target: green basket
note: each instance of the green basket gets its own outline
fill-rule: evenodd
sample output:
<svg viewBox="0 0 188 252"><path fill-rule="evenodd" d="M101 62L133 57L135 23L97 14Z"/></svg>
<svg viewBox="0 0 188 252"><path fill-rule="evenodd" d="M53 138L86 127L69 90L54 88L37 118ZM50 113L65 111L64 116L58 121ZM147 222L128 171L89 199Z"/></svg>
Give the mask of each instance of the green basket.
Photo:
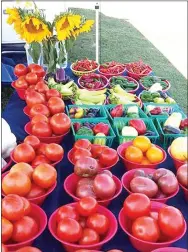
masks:
<svg viewBox="0 0 188 252"><path fill-rule="evenodd" d="M109 119L113 124L114 120L115 119L126 118L130 118L126 116L124 117L118 117L112 118L112 116L110 114L109 110L110 110L117 106L118 105L105 105L104 108L105 106L106 113ZM126 104L128 105L123 105L124 111L126 111L128 107L135 106L139 107L138 108L139 116L139 118L148 118L146 114L144 112L138 105L134 104Z"/></svg>
<svg viewBox="0 0 188 252"><path fill-rule="evenodd" d="M93 108L99 109L99 116L98 116L94 118L106 119L108 118L105 108L101 105L69 105L67 106L66 107L66 111L68 116L70 117L69 109L72 108L81 107L79 108L88 109L92 108L95 109ZM83 118L79 118L80 120L85 119L90 117L85 117ZM71 120L75 120L77 119L71 118Z"/></svg>
<svg viewBox="0 0 188 252"><path fill-rule="evenodd" d="M124 126L128 126L130 124L128 124L131 119L124 118L120 118L118 119L114 119L114 124L116 131L117 136L118 138L119 144L121 144L125 142L131 141L136 137L132 136L122 136L121 133L122 129ZM159 135L156 128L151 119L147 118L142 118L142 119L146 125L147 129L153 131L155 134L155 136L148 136L148 137L152 143L156 143L159 138Z"/></svg>
<svg viewBox="0 0 188 252"><path fill-rule="evenodd" d="M166 149L170 146L174 139L178 138L179 137L183 137L186 135L184 134L166 134L163 130L163 126L166 120L166 118L160 118L156 119L156 127L158 131L160 139L160 145L165 149Z"/></svg>
<svg viewBox="0 0 188 252"><path fill-rule="evenodd" d="M105 140L105 145L111 147L116 136L108 120L102 120L98 118L86 118L82 119L77 119L71 120L72 122L71 126L75 141L79 140L80 139L87 139L92 143L97 139L103 141L101 140ZM86 122L94 123L96 124L102 122L108 124L110 128L109 135L105 137L92 136L82 135L77 135L74 129L73 124L75 123L77 122L81 123L81 125Z"/></svg>

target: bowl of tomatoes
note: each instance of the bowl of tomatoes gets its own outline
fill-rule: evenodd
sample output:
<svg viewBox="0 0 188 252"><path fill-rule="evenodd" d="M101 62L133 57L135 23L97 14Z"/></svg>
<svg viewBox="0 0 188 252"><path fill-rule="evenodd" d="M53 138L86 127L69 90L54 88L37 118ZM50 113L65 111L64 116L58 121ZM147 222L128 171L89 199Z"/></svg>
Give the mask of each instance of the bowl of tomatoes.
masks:
<svg viewBox="0 0 188 252"><path fill-rule="evenodd" d="M13 252L17 250L26 246L30 246L34 241L36 239L42 234L45 229L47 225L47 217L44 211L38 206L34 204L29 202L24 198L14 194L11 194L2 199L2 241L8 250Z"/></svg>
<svg viewBox="0 0 188 252"><path fill-rule="evenodd" d="M114 76L118 76L123 75L123 74L125 71L125 65L121 63L114 61L110 61L112 62L107 62L103 64L100 65L99 68L98 72L103 75L107 78L109 79L110 78Z"/></svg>
<svg viewBox="0 0 188 252"><path fill-rule="evenodd" d="M81 76L78 80L78 84L80 88L90 90L95 90L95 91L103 89L107 87L109 83L107 78L100 74L93 73L89 74L85 74Z"/></svg>
<svg viewBox="0 0 188 252"><path fill-rule="evenodd" d="M82 60L78 60L71 65L70 68L72 70L73 74L79 77L85 74L88 74L93 73L98 70L99 66L99 65L96 61L92 60L84 59Z"/></svg>
<svg viewBox="0 0 188 252"><path fill-rule="evenodd" d="M139 60L141 61L126 64L125 66L126 66L125 68L128 75L129 76L135 79L136 80L140 80L142 77L150 75L152 72L152 68L148 65L144 64L142 60Z"/></svg>
<svg viewBox="0 0 188 252"><path fill-rule="evenodd" d="M116 218L111 211L104 207L99 205L95 199L91 197L85 197L78 202L65 205L61 207L54 211L50 218L48 223L48 227L52 236L62 244L66 251L70 252L74 252L79 249L98 250L106 243L110 241L113 238L117 231L117 222Z"/></svg>
<svg viewBox="0 0 188 252"><path fill-rule="evenodd" d="M180 186L184 192L186 202L187 200L188 202L188 179L187 181L188 175L188 166L187 164L183 164L185 165L180 166L177 172L177 178Z"/></svg>
<svg viewBox="0 0 188 252"><path fill-rule="evenodd" d="M128 235L130 241L133 247L141 252L146 252L170 246L173 243L181 239L185 234L187 229L187 225L185 220L180 210L174 207L166 205L162 203L158 202L151 202L147 196L139 193L135 193L130 195L125 199L123 207L120 212L118 218L120 226L124 232Z"/></svg>

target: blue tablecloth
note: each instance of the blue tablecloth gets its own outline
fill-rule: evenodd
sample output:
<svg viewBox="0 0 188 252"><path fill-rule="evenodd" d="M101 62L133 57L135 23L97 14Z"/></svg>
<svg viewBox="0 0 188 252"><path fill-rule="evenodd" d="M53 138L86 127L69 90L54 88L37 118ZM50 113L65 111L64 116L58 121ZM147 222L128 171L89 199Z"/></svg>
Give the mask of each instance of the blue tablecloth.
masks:
<svg viewBox="0 0 188 252"><path fill-rule="evenodd" d="M59 207L73 201L66 193L63 187L64 180L69 174L73 172L73 165L68 162L67 156L67 152L72 148L74 140L71 132L63 141L62 146L65 151L64 160L56 167L58 174L58 183L56 189L51 193L42 206L46 213L49 218L52 213ZM23 113L23 109L26 104L24 101L20 100L16 92L15 92L10 99L8 104L3 113L2 116L8 123L10 126L12 131L16 136L18 141L23 141L26 135L24 128L25 124L29 121L28 117ZM37 239L35 241L33 245L39 248L44 252L56 252L65 251L60 243L54 239L49 232L47 227L43 234ZM120 249L126 252L138 252L132 246L128 238L119 227L117 233L113 239L102 248L105 251L116 248L116 249ZM180 209L187 222L188 219L188 210L187 205L181 188L178 195L172 199L168 201L168 204L176 207ZM124 201L128 194L124 189L120 196L116 199L110 204L109 208L115 215L117 218L119 212L122 207ZM124 165L120 161L112 170L113 174L121 178L125 171ZM187 233L182 239L172 245L175 247L187 248ZM176 172L171 159L168 157L166 161L159 167L164 167ZM68 75L77 80L72 74L69 68L66 71ZM115 148L118 146L114 145L113 147Z"/></svg>

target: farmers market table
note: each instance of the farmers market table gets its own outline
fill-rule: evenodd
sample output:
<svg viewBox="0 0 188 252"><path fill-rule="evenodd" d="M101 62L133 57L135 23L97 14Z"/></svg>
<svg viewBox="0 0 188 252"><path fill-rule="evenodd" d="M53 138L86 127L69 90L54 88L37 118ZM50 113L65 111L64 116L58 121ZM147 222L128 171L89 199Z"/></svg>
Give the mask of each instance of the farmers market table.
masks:
<svg viewBox="0 0 188 252"><path fill-rule="evenodd" d="M58 175L58 183L56 188L48 197L43 204L42 207L45 211L48 217L59 207L68 203L72 203L72 198L68 196L63 187L64 180L69 174L73 172L73 165L68 161L67 156L68 151L72 148L74 141L71 131L65 138L62 143L62 148L63 146L65 152L64 156L63 161L56 166L57 171ZM27 104L19 98L16 92L14 92L7 105L2 115L3 118L7 121L10 126L12 131L16 136L18 141L23 141L26 135L24 128L25 124L30 120L23 112L23 108ZM55 240L46 228L43 234L37 239L35 241L33 245L39 248L44 252L61 252L65 251L59 242ZM115 237L108 243L103 247L103 251L106 251L110 249L115 249L115 248L123 250L125 252L138 252L132 246L127 236L123 232L120 227ZM181 188L177 196L169 200L168 204L176 207L180 209L187 222L188 219L188 208ZM123 205L124 199L128 196L127 192L123 190L120 196L117 198L110 204L109 208L115 215L118 219L118 214ZM125 171L124 165L120 161L112 170L113 174L121 178ZM188 237L187 233L182 239L172 245L175 247L187 248L188 242ZM164 167L169 169L176 173L175 169L173 166L172 160L168 156L167 160L159 167ZM66 74L70 75L76 82L77 78L71 72L70 68L66 68ZM117 148L117 144L114 144L113 148ZM142 90L138 90L138 93Z"/></svg>

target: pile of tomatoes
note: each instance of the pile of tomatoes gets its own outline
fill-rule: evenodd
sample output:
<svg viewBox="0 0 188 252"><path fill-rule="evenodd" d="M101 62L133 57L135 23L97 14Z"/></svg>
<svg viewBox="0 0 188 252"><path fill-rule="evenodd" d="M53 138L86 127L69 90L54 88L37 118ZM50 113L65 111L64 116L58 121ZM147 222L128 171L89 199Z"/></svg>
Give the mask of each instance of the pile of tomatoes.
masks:
<svg viewBox="0 0 188 252"><path fill-rule="evenodd" d="M165 205L157 211L152 210L151 201L146 195L138 193L133 193L126 198L124 202L123 211L124 215L128 218L130 222L130 226L128 231L135 237L143 241L150 242L166 242L176 238L183 233L185 226L185 222L182 214L177 208L170 206Z"/></svg>
<svg viewBox="0 0 188 252"><path fill-rule="evenodd" d="M23 196L30 200L31 199L42 196L52 187L56 184L57 174L57 172L54 167L48 164L43 163L39 165L34 169L28 164L26 163L21 162L14 165L7 174L3 177L2 182L2 191L5 195L16 194L20 196Z"/></svg>
<svg viewBox="0 0 188 252"><path fill-rule="evenodd" d="M53 143L48 144L46 143L41 143L39 139L35 136L29 135L24 139L24 143L22 143L16 146L14 150L12 155L15 162L19 163L20 162L24 162L29 164L33 167L35 167L43 163L52 164L55 162L60 162L63 158L64 154L64 150L63 149L59 144Z"/></svg>

